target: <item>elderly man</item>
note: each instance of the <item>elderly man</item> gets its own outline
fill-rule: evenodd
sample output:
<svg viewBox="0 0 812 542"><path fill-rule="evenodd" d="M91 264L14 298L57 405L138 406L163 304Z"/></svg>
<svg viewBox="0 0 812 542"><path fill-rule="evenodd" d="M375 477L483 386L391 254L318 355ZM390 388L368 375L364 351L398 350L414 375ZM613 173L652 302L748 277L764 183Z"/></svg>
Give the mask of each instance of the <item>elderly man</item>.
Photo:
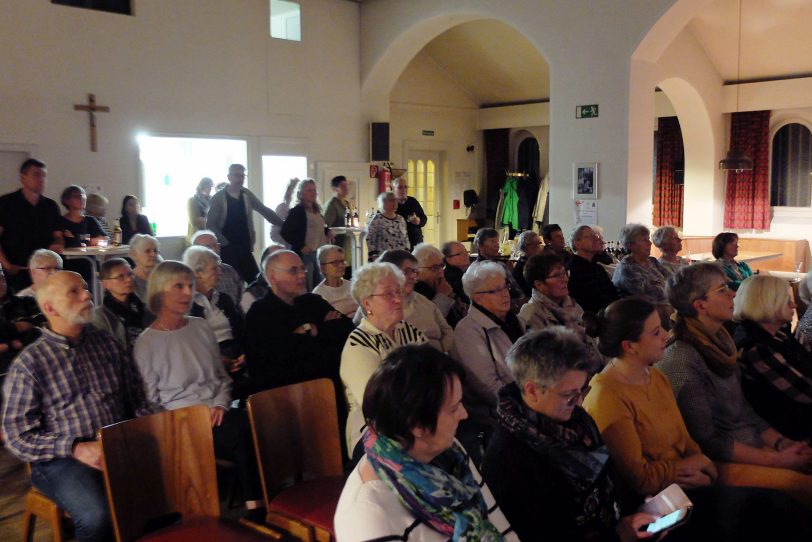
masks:
<svg viewBox="0 0 812 542"><path fill-rule="evenodd" d="M60 255L55 252L48 249L38 249L32 253L28 261L28 270L31 281L31 285L16 294L21 297L27 296L34 297L39 284L43 283L49 276L63 269L63 261Z"/></svg>
<svg viewBox="0 0 812 542"><path fill-rule="evenodd" d="M456 296L465 303L471 303L465 293L462 284L462 278L470 263L470 255L468 249L460 241L450 241L443 244L441 251L443 255L443 259L445 264L444 277L451 286Z"/></svg>
<svg viewBox="0 0 812 542"><path fill-rule="evenodd" d="M215 287L216 290L222 294L227 294L235 304L239 304L241 301L245 283L239 273L230 265L220 260L219 269L221 274ZM199 230L192 235L190 242L193 245L203 246L215 252L216 254L221 255L221 247L214 232L210 230Z"/></svg>
<svg viewBox="0 0 812 542"><path fill-rule="evenodd" d="M411 249L423 241L423 237L422 228L427 224L427 217L423 209L418 200L408 195L408 184L406 179L402 177L398 177L392 181L392 190L395 194L398 204L396 213L402 216L406 222L407 228L407 233Z"/></svg>
<svg viewBox="0 0 812 542"><path fill-rule="evenodd" d="M417 281L414 286L414 291L431 300L438 308L450 326L454 327L459 320L464 317L467 312L468 304L457 297L452 287L446 280L444 276L443 254L439 249L427 243L419 243L414 249L412 254L417 258L418 269L417 274Z"/></svg>
<svg viewBox="0 0 812 542"><path fill-rule="evenodd" d="M49 248L58 252L62 251L64 247L61 230L59 226L60 214L59 208L55 201L43 196L47 178L47 169L45 163L29 157L20 167L20 177L21 189L0 197L0 262L5 270L10 285L18 291L30 283L28 275L22 272L30 255L38 248Z"/></svg>
<svg viewBox="0 0 812 542"><path fill-rule="evenodd" d="M212 196L206 224L207 228L214 232L221 246L223 261L231 265L238 271L245 282L253 281L259 271L253 255L256 236L253 223L253 212L258 212L269 222L276 225L282 225L283 221L275 212L266 206L249 190L243 186L246 176L246 168L240 164L232 164L229 169L228 177L229 185Z"/></svg>
<svg viewBox="0 0 812 542"><path fill-rule="evenodd" d="M144 408L143 384L132 363L112 336L89 325L93 315L91 296L81 276L73 272L61 271L46 279L37 292L37 300L49 322L41 337L23 351L12 364L3 388L5 399L2 424L8 449L21 460L32 464L31 483L70 514L76 527L76 538L83 541L110 540L112 536L101 466L101 451L95 435L101 427L130 418Z"/></svg>
<svg viewBox="0 0 812 542"><path fill-rule="evenodd" d="M591 227L583 225L576 228L571 235L571 246L576 251L567 267L570 276L568 285L569 289L569 295L578 302L585 311L595 313L604 308L620 297L617 290L605 269L594 260L594 256L601 251L602 247Z"/></svg>

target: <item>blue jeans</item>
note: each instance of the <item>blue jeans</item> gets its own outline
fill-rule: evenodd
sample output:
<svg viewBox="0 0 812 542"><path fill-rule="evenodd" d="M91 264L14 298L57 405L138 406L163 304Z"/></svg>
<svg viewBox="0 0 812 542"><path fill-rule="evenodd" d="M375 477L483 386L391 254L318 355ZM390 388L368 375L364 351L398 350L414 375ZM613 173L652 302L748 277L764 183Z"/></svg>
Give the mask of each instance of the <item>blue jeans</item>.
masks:
<svg viewBox="0 0 812 542"><path fill-rule="evenodd" d="M75 528L76 540L91 542L113 540L112 526L108 506L102 472L91 468L72 458L62 458L32 464L31 480L33 485L71 515Z"/></svg>

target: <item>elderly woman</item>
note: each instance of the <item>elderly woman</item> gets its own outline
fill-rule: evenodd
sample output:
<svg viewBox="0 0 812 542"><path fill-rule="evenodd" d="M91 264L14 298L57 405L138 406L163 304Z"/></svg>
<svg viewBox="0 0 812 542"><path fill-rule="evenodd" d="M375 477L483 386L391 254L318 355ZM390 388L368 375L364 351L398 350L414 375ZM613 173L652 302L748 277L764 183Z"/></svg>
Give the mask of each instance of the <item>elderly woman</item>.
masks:
<svg viewBox="0 0 812 542"><path fill-rule="evenodd" d="M369 428L363 440L363 458L349 475L338 503L334 519L335 537L343 542L358 542L371 540L468 541L513 541L518 540L461 446L454 439L457 426L467 415L462 402L462 368L453 360L429 347L408 346L391 353L370 378L363 398L363 413Z"/></svg>
<svg viewBox="0 0 812 542"><path fill-rule="evenodd" d="M737 291L742 281L748 277L754 275L754 273L746 262L737 262L735 259L738 254L739 248L739 238L737 234L730 232L724 232L719 234L713 239L712 246L712 255L720 264L724 272L728 279L728 285L733 291Z"/></svg>
<svg viewBox="0 0 812 542"><path fill-rule="evenodd" d="M378 212L371 219L368 224L366 237L370 262L374 261L382 251L395 249L410 250L410 244L407 232L406 222L403 217L397 214L398 203L394 193L388 191L380 194L377 199Z"/></svg>
<svg viewBox="0 0 812 542"><path fill-rule="evenodd" d="M427 340L417 328L403 320L403 289L405 281L403 273L392 263L372 263L359 268L352 290L353 297L360 307L364 316L357 328L350 333L341 355L340 376L346 388L348 402L350 409L346 430L348 450L354 450L351 456L355 459L360 458L363 448L359 444L365 424L361 409L361 403L367 383L386 355L395 348L409 344L422 344Z"/></svg>
<svg viewBox="0 0 812 542"><path fill-rule="evenodd" d="M718 475L717 468L690 436L667 378L652 365L661 359L668 335L662 328L654 305L637 297L616 301L588 321L588 331L599 339L600 352L613 358L602 372L590 379L591 388L584 401L584 407L596 422L621 480L639 498L638 502L676 483L685 491L694 505L691 521L672 534L681 540L752 540L796 538L801 529L797 515L804 515L792 499L778 492L755 488L721 487L712 485ZM687 266L680 273L693 268ZM780 535L774 529L783 531Z"/></svg>
<svg viewBox="0 0 812 542"><path fill-rule="evenodd" d="M318 194L315 179L307 178L300 181L296 188L296 204L290 211L282 227L281 235L290 245L291 249L300 256L307 270L307 290L311 291L321 280L316 254L318 248L330 242L333 237L326 225L321 214L321 208L318 202Z"/></svg>
<svg viewBox="0 0 812 542"><path fill-rule="evenodd" d="M92 193L87 195L85 211L88 216L95 218L104 232L105 236L112 239L112 232L107 221L106 215L109 201L104 195L97 193Z"/></svg>
<svg viewBox="0 0 812 542"><path fill-rule="evenodd" d="M812 354L794 337L787 331L795 309L791 288L786 280L777 277L756 275L743 280L734 300L734 319L739 323L734 334L739 364L742 368L742 384L745 397L759 415L784 435L796 441L809 440L812 435ZM809 329L812 313L807 311L811 318L804 317L799 324L799 330Z"/></svg>
<svg viewBox="0 0 812 542"><path fill-rule="evenodd" d="M217 340L220 353L229 372L234 373L238 372L244 364L245 359L243 345L243 337L245 325L243 316L230 296L217 290L216 285L220 277L220 256L208 248L201 246L191 246L185 250L182 257L184 263L195 272L195 294L190 312L191 316L202 318L208 323Z"/></svg>
<svg viewBox="0 0 812 542"><path fill-rule="evenodd" d="M130 241L129 255L133 260L135 264L135 292L140 299L146 303L147 295L147 288L149 276L152 271L162 260L160 253L160 245L158 240L151 235L141 234L135 234Z"/></svg>
<svg viewBox="0 0 812 542"><path fill-rule="evenodd" d="M532 292L533 286L525 281L524 270L526 264L528 260L537 254L541 253L541 238L536 232L529 230L520 234L517 243L517 249L519 254L519 258L512 271L512 275L514 279L524 293L525 297L530 297Z"/></svg>
<svg viewBox="0 0 812 542"><path fill-rule="evenodd" d="M690 434L713 460L718 462L721 483L729 485L768 487L786 491L812 509L812 477L798 472L812 467L812 449L781 434L756 414L743 393L736 344L724 326L734 315L734 292L728 287L726 277L715 263L701 263L680 269L669 281L669 298L677 312L672 338L659 367L668 378Z"/></svg>
<svg viewBox="0 0 812 542"><path fill-rule="evenodd" d="M116 338L125 350L131 353L135 342L141 332L153 321L153 316L146 308L145 304L135 293L134 273L127 261L122 258L112 258L102 263L100 271L100 278L105 291L102 306L95 308L93 322L95 327L107 331Z"/></svg>
<svg viewBox="0 0 812 542"><path fill-rule="evenodd" d="M422 332L429 344L442 352L449 352L453 345L453 330L435 304L422 295L414 291L417 275L417 260L409 251L399 250L388 250L380 255L378 261L396 265L406 277L402 289L403 318Z"/></svg>
<svg viewBox="0 0 812 542"><path fill-rule="evenodd" d="M66 248L75 248L83 246L95 246L102 240L107 240L106 234L96 219L91 216L86 216L85 211L87 196L85 190L79 185L70 185L63 190L61 197L61 202L68 212L60 218L59 227L61 231Z"/></svg>
<svg viewBox="0 0 812 542"><path fill-rule="evenodd" d="M661 226L653 233L651 238L653 243L661 252L661 256L658 260L667 273L669 277L674 275L679 268L691 264L689 259L680 257L678 254L682 249L682 241L676 229L672 226Z"/></svg>
<svg viewBox="0 0 812 542"><path fill-rule="evenodd" d="M468 303L458 297L453 287L445 278L443 259L443 253L436 247L428 243L419 243L414 247L412 254L417 260L418 266L417 281L413 290L429 299L436 305L452 329L460 319L464 317L468 309ZM460 272L460 288L462 274Z"/></svg>
<svg viewBox="0 0 812 542"><path fill-rule="evenodd" d="M122 232L121 244L131 244L131 238L136 234L148 235L153 236L155 235L147 217L140 213L140 208L138 198L133 195L128 195L123 198L121 212L121 216L119 221Z"/></svg>
<svg viewBox="0 0 812 542"><path fill-rule="evenodd" d="M324 280L315 287L312 293L319 295L329 303L338 311L351 318L355 315L358 305L352 297L352 281L343 279L346 267L345 254L343 248L336 245L324 245L317 250L317 257Z"/></svg>
<svg viewBox="0 0 812 542"><path fill-rule="evenodd" d="M561 327L552 327L545 330L532 332L520 339L508 353L507 362L516 380L500 390L497 411L498 425L485 456L483 476L518 536L523 540L614 540L617 534L622 540L632 541L647 536L638 529L657 519L647 514L636 514L619 520L618 488L607 449L593 420L579 404L588 390L587 379L599 367L589 362L582 340L576 333ZM561 260L556 254L544 257Z"/></svg>
<svg viewBox="0 0 812 542"><path fill-rule="evenodd" d="M584 312L578 303L569 295L568 286L569 279L562 259L554 254L539 254L529 259L525 271L525 279L533 288L531 300L521 308L518 316L527 329L540 330L552 326L563 326L575 332L586 346L586 352L596 369L604 366L604 361L593 339L586 334L583 318Z"/></svg>
<svg viewBox="0 0 812 542"><path fill-rule="evenodd" d="M188 200L187 209L188 217L187 242L192 245L192 237L196 231L201 230L206 228L206 220L210 204L211 194L213 187L213 180L208 177L203 177L198 184L194 196Z"/></svg>
<svg viewBox="0 0 812 542"><path fill-rule="evenodd" d="M244 411L229 408L232 400L231 389L232 383L223 365L215 336L204 319L187 316L195 294L195 273L191 268L177 261L165 261L157 266L149 279L147 307L156 315L155 321L139 337L134 346L134 359L143 379L147 399L152 408L171 410L197 404L206 404L210 409L216 456L235 461L247 508L252 509L262 506L262 493Z"/></svg>

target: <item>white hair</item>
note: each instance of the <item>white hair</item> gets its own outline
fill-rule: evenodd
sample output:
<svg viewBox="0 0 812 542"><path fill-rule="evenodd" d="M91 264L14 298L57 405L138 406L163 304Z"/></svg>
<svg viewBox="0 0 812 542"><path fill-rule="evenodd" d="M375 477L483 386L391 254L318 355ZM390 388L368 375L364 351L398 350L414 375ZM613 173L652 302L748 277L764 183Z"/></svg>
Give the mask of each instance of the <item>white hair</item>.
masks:
<svg viewBox="0 0 812 542"><path fill-rule="evenodd" d="M482 261L472 263L465 272L462 278L463 289L466 295L470 298L482 287L485 282L497 276L501 277L506 280L505 268L500 263L491 261Z"/></svg>

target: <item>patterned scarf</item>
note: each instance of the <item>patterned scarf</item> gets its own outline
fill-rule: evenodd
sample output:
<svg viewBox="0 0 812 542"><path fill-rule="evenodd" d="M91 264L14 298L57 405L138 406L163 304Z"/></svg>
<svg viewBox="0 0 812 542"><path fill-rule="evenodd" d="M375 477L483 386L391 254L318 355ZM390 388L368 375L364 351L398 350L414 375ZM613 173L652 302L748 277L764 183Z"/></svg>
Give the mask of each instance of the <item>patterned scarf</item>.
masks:
<svg viewBox="0 0 812 542"><path fill-rule="evenodd" d="M376 433L371 429L364 434L364 446L367 457L379 478L385 482L399 497L402 503L422 522L439 533L449 536L456 542L472 542L477 541L492 542L503 541L503 537L488 519L486 504L469 468L466 454L456 443L428 465L412 458L397 441Z"/></svg>
<svg viewBox="0 0 812 542"><path fill-rule="evenodd" d="M575 329L584 330L583 319L583 310L569 295L565 301L560 305L547 296L543 294L538 290L534 288L531 297L534 302L538 303L558 320L559 324L571 329Z"/></svg>
<svg viewBox="0 0 812 542"><path fill-rule="evenodd" d="M726 378L734 374L737 367L737 349L733 339L725 328L721 326L715 335L711 336L697 318L676 316L672 330L672 336L669 340L669 345L678 340L685 342L696 348L711 371L720 377Z"/></svg>

